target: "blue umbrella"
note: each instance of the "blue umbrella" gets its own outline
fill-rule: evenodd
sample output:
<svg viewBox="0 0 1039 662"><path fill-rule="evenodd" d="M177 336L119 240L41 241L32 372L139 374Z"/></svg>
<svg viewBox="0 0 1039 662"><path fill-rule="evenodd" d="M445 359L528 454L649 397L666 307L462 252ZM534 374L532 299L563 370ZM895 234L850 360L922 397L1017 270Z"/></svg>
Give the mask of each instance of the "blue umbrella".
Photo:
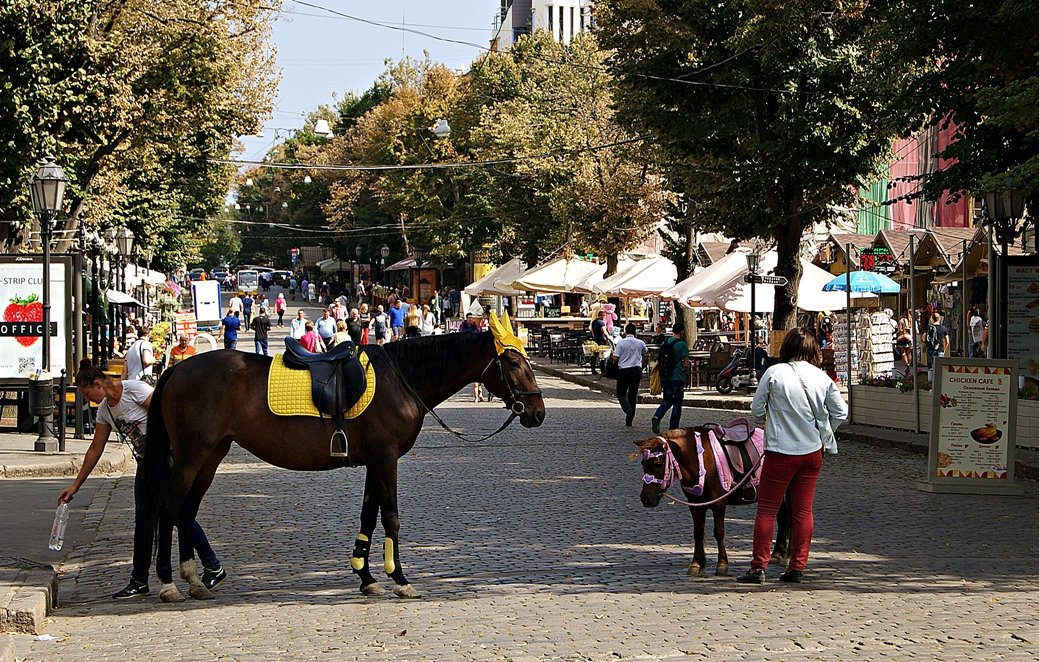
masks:
<svg viewBox="0 0 1039 662"><path fill-rule="evenodd" d="M855 271L850 273L850 288L852 292L866 292L876 294L891 294L900 292L900 284L888 277L878 273L869 271ZM849 274L842 274L823 285L823 291L847 291Z"/></svg>

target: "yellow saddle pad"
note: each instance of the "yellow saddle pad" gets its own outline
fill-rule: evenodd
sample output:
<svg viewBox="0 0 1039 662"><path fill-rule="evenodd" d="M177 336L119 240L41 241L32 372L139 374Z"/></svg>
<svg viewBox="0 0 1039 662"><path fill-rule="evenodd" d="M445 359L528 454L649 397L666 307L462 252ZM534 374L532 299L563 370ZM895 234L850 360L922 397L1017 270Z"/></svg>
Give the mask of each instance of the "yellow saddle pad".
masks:
<svg viewBox="0 0 1039 662"><path fill-rule="evenodd" d="M322 417L314 404L311 395L310 374L308 370L295 370L285 367L282 354L276 354L273 359L269 373L267 387L269 409L276 415L285 416L303 416ZM372 401L376 388L375 372L366 353L361 352L358 357L365 375L366 387L361 397L344 415L346 419L352 419L361 415Z"/></svg>

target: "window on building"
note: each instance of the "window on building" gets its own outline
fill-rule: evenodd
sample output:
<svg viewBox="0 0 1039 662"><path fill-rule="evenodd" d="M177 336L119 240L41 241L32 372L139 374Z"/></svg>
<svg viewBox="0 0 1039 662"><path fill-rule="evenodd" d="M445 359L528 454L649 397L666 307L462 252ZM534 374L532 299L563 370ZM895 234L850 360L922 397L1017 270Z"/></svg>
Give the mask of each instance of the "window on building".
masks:
<svg viewBox="0 0 1039 662"><path fill-rule="evenodd" d="M558 9L559 9L558 21L559 27L559 42L562 43L564 38L564 9L561 5Z"/></svg>
<svg viewBox="0 0 1039 662"><path fill-rule="evenodd" d="M570 36L572 39L574 35L575 15L575 9L572 5L569 9Z"/></svg>
<svg viewBox="0 0 1039 662"><path fill-rule="evenodd" d="M548 15L548 22L547 27L550 34L554 34L554 7L550 5L547 9Z"/></svg>

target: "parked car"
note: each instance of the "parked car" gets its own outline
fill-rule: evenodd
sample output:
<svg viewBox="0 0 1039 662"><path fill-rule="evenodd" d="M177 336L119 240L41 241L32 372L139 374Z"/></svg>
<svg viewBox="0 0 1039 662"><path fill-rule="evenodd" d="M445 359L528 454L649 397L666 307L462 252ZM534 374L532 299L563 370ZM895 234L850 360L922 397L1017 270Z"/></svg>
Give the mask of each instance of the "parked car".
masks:
<svg viewBox="0 0 1039 662"><path fill-rule="evenodd" d="M274 284L283 287L288 287L290 278L292 277L292 272L285 270L278 270L273 272L273 279Z"/></svg>
<svg viewBox="0 0 1039 662"><path fill-rule="evenodd" d="M229 275L227 271L219 270L214 270L211 274L212 279L217 280L222 285L226 282Z"/></svg>

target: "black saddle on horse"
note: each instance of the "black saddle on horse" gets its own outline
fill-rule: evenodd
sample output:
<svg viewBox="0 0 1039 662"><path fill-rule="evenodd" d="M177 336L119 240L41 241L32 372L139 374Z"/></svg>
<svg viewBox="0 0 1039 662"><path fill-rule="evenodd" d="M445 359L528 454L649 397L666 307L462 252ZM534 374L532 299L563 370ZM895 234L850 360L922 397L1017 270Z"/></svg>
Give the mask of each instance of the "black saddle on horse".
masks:
<svg viewBox="0 0 1039 662"><path fill-rule="evenodd" d="M286 351L283 357L284 366L291 369L309 370L311 378L311 388L313 402L318 411L331 417L338 428L343 414L359 400L366 388L366 381L363 368L355 353L355 348L352 342L339 343L326 353L313 353L303 348L297 339L286 337Z"/></svg>
<svg viewBox="0 0 1039 662"><path fill-rule="evenodd" d="M748 473L760 468L759 463L762 453L754 443L752 438L753 430L748 427L746 436L740 434L738 439L731 438L726 433L726 429L718 425L709 425L695 428L696 432L702 435L702 443L706 446L710 446L710 441L706 434L713 433L718 440L725 456L724 460L716 457L716 461L727 461L735 485L745 478ZM757 497L757 488L749 478L739 490L733 491L728 500L731 505L742 505L754 503Z"/></svg>

